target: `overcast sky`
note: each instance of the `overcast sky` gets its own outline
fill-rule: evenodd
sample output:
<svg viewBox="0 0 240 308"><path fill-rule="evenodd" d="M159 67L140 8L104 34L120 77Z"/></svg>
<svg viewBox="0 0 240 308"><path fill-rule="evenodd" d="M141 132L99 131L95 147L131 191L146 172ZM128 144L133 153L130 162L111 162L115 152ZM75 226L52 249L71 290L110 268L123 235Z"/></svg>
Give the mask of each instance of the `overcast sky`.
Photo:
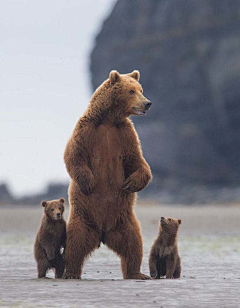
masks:
<svg viewBox="0 0 240 308"><path fill-rule="evenodd" d="M86 108L91 96L91 90L89 70L89 55L94 43L94 37L100 31L101 23L109 13L116 0L1 0L0 5L0 182L6 181L16 196L41 191L49 181L67 181L68 177L63 160L63 154L66 143L78 119Z"/></svg>

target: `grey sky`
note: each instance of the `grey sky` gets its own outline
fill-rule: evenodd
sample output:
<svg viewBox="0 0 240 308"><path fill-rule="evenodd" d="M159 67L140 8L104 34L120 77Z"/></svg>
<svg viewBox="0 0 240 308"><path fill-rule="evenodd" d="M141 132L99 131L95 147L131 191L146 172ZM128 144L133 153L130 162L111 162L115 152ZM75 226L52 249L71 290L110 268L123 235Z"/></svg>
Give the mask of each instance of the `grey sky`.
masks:
<svg viewBox="0 0 240 308"><path fill-rule="evenodd" d="M63 162L64 148L77 120L86 108L91 95L91 90L89 74L89 53L94 43L94 37L99 30L101 23L109 12L115 0L12 0L1 0L0 7L0 181L7 181L15 194L19 195L43 189L45 184L51 180L60 181L69 179Z"/></svg>

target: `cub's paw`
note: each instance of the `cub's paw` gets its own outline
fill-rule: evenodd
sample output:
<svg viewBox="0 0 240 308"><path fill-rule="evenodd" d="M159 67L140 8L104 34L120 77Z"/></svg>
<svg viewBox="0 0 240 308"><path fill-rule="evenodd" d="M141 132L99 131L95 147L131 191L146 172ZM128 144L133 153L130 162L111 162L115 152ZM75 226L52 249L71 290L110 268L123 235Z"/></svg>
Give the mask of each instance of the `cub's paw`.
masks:
<svg viewBox="0 0 240 308"><path fill-rule="evenodd" d="M81 279L81 276L78 274L74 274L65 272L62 277L62 279Z"/></svg>
<svg viewBox="0 0 240 308"><path fill-rule="evenodd" d="M137 274L132 274L127 276L126 279L130 279L141 280L149 280L153 279L149 276L141 273L135 273Z"/></svg>
<svg viewBox="0 0 240 308"><path fill-rule="evenodd" d="M157 279L157 271L153 272L151 272L150 275L152 279Z"/></svg>

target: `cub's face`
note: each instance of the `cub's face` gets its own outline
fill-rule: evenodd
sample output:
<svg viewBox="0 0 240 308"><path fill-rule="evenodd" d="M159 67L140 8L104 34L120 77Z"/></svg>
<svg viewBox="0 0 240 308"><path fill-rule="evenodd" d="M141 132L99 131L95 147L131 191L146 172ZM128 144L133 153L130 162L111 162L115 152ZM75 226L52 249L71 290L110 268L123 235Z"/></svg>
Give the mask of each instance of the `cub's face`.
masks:
<svg viewBox="0 0 240 308"><path fill-rule="evenodd" d="M181 224L181 219L176 219L169 217L161 217L160 221L160 225L162 229L163 230L169 233L176 233L178 229L180 224Z"/></svg>
<svg viewBox="0 0 240 308"><path fill-rule="evenodd" d="M139 82L140 76L140 72L136 71L131 72L133 73L120 75L117 71L112 71L109 76L110 84L112 88L117 101L118 101L118 107L122 109L126 116L135 115L139 116L144 115L151 105L151 102L143 95L143 91L142 87Z"/></svg>
<svg viewBox="0 0 240 308"><path fill-rule="evenodd" d="M42 205L47 216L51 218L53 220L57 220L55 221L61 220L63 215L64 209L64 198L60 198L60 199L49 201L42 201Z"/></svg>

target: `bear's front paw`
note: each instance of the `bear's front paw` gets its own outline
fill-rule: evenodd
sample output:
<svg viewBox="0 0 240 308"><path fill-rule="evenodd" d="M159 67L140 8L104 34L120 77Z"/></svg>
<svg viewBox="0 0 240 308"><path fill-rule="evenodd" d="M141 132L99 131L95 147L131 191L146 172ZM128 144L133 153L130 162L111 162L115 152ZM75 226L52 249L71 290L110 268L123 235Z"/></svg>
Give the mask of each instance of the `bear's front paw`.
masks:
<svg viewBox="0 0 240 308"><path fill-rule="evenodd" d="M123 185L123 190L128 192L132 192L133 193L138 191L139 189L138 190L136 183L137 185L136 181L135 181L130 177L128 178L127 178Z"/></svg>
<svg viewBox="0 0 240 308"><path fill-rule="evenodd" d="M136 192L140 191L145 188L152 177L150 171L145 170L144 168L140 168L129 176L125 181L123 186L123 190L130 192Z"/></svg>

